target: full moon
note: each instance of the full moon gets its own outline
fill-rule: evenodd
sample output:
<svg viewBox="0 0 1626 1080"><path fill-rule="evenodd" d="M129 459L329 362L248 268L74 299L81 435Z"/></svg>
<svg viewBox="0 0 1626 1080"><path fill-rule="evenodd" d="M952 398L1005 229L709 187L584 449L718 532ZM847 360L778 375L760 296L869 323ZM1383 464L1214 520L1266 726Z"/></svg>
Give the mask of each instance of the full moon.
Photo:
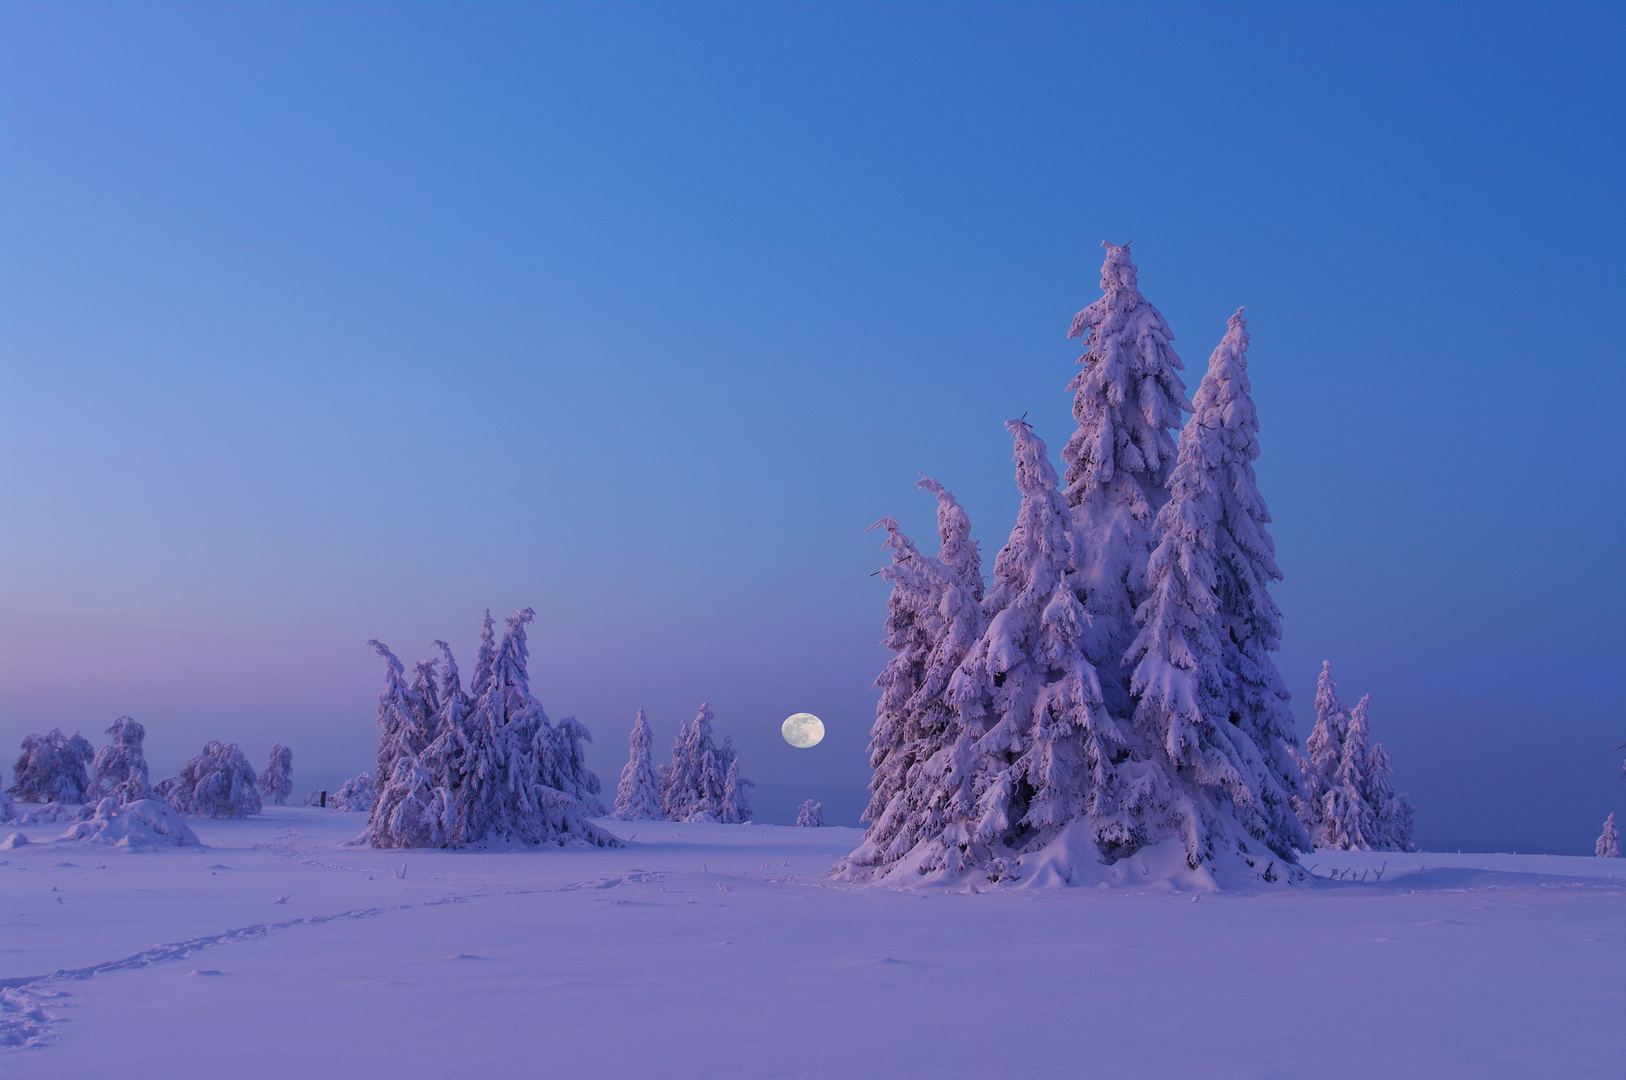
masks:
<svg viewBox="0 0 1626 1080"><path fill-rule="evenodd" d="M819 743L824 736L824 726L821 720L812 714L803 712L788 717L782 724L782 735L790 745L799 748L809 748Z"/></svg>

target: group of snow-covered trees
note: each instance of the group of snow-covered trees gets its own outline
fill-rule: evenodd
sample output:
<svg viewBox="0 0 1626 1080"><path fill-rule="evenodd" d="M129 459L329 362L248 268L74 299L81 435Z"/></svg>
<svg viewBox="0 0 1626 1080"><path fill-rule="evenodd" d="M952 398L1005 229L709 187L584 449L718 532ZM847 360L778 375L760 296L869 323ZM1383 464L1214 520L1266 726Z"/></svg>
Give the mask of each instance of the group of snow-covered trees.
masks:
<svg viewBox="0 0 1626 1080"><path fill-rule="evenodd" d="M1231 853L1268 879L1312 843L1294 808L1299 784L1287 690L1271 659L1280 639L1280 616L1267 587L1281 577L1254 473L1258 424L1246 367L1249 336L1239 309L1189 403L1171 333L1161 314L1142 296L1128 246L1106 245L1101 298L1078 314L1068 336L1083 340L1082 369L1069 385L1077 427L1062 452L1065 474L1058 478L1043 441L1023 419L1009 422L1021 506L1015 526L986 584L966 513L935 479L919 484L938 498L939 553L922 554L891 518L881 520L891 558L885 646L895 654L877 682L881 695L870 747L873 772L865 841L837 870L853 879L873 879L906 868L921 873L994 868L996 874L1065 834L1086 837L1108 863L1163 841L1177 841L1193 869Z"/></svg>
<svg viewBox="0 0 1626 1080"><path fill-rule="evenodd" d="M366 836L374 846L386 848L446 847L505 842L563 844L576 839L604 847L617 842L587 819L606 813L598 799L600 781L586 766L583 745L592 737L573 717L552 723L530 690L526 630L535 613L527 607L511 616L499 643L489 611L485 612L476 666L469 689L464 691L454 657L445 642L435 642L445 658L418 662L409 681L400 660L381 642L369 642L386 663L386 686L379 699L380 738L374 782L377 789Z"/></svg>
<svg viewBox="0 0 1626 1080"><path fill-rule="evenodd" d="M747 789L755 784L740 775L738 753L733 749L732 736L725 737L721 747L714 742L712 730L713 715L707 702L702 704L693 722L683 721L672 748L671 763L655 767L652 762L652 733L642 708L638 711L629 740L629 759L621 774L612 816L621 820L661 820L739 824L752 819Z"/></svg>
<svg viewBox="0 0 1626 1080"><path fill-rule="evenodd" d="M1410 851L1414 812L1404 796L1393 790L1391 761L1382 744L1371 742L1368 721L1369 694L1362 697L1353 710L1346 710L1338 698L1329 662L1324 662L1315 697L1316 721L1307 743L1307 755L1295 754L1302 777L1301 793L1295 797L1295 809L1317 848Z"/></svg>
<svg viewBox="0 0 1626 1080"><path fill-rule="evenodd" d="M291 787L292 752L279 745L273 749L271 763L264 775L258 778L237 745L210 742L174 776L152 784L144 752L145 726L125 715L108 727L109 743L96 751L79 733L65 738L59 730L25 737L14 771L15 781L8 793L15 798L39 803L88 804L111 798L120 806L154 798L168 803L176 812L193 817L233 818L260 812L262 790L283 804Z"/></svg>

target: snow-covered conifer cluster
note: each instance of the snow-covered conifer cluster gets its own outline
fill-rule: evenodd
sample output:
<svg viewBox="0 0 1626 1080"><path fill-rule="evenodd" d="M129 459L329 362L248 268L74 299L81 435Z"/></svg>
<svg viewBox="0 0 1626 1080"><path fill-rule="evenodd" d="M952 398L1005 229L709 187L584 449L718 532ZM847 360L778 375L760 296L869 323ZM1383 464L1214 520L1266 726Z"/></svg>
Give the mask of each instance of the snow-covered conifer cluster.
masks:
<svg viewBox="0 0 1626 1080"><path fill-rule="evenodd" d="M14 784L7 790L10 795L19 800L43 803L83 803L90 780L87 770L95 754L90 743L80 735L64 736L58 728L44 735L30 734L21 743L22 752L14 767Z"/></svg>
<svg viewBox="0 0 1626 1080"><path fill-rule="evenodd" d="M270 797L276 805L285 805L292 791L292 750L279 744L274 744L270 753L267 767L260 775L258 783L262 795Z"/></svg>
<svg viewBox="0 0 1626 1080"><path fill-rule="evenodd" d="M1308 756L1296 755L1302 774L1302 790L1294 801L1295 810L1315 848L1410 851L1414 812L1403 794L1395 793L1392 782L1392 764L1382 743L1371 743L1368 718L1370 695L1363 696L1353 710L1346 710L1339 700L1329 661L1324 662L1315 698L1316 722L1307 743Z"/></svg>
<svg viewBox="0 0 1626 1080"><path fill-rule="evenodd" d="M1603 824L1602 832L1595 843L1595 852L1598 857L1613 858L1620 858L1619 833L1615 818L1615 813L1611 812Z"/></svg>
<svg viewBox="0 0 1626 1080"><path fill-rule="evenodd" d="M442 847L505 842L565 844L574 840L602 846L617 842L587 819L606 813L598 798L600 781L586 766L583 744L591 740L586 728L570 717L553 724L530 691L526 627L535 616L527 607L511 616L499 643L489 611L485 612L480 648L470 689L465 693L450 647L437 640L444 659L419 662L408 681L403 665L383 643L369 642L386 663L386 686L379 699L380 742L377 757L377 795L372 806L367 838L376 847Z"/></svg>
<svg viewBox="0 0 1626 1080"><path fill-rule="evenodd" d="M825 827L824 809L821 803L810 799L801 804L798 810L797 827Z"/></svg>
<svg viewBox="0 0 1626 1080"><path fill-rule="evenodd" d="M238 818L261 812L262 804L255 771L237 745L212 742L206 744L201 753L188 761L177 776L165 779L158 786L159 795L174 809L185 816L204 818Z"/></svg>
<svg viewBox="0 0 1626 1080"><path fill-rule="evenodd" d="M891 518L880 521L893 562L880 572L890 585L885 644L894 656L876 683L882 692L871 742L873 774L865 842L836 869L846 877L870 880L900 871L957 873L980 867L996 880L1021 876L1022 862L1055 844L1061 853L1089 849L1106 864L1161 843L1177 844L1192 869L1234 858L1264 880L1300 875L1295 854L1310 844L1293 806L1300 789L1288 692L1271 658L1280 640L1280 615L1267 589L1281 577L1254 471L1259 427L1247 371L1248 334L1240 310L1233 316L1190 403L1167 322L1140 292L1128 246L1105 245L1101 298L1078 314L1069 335L1083 340L1082 369L1070 384L1076 428L1062 453L1066 474L1058 479L1043 441L1024 420L1009 423L1021 507L986 590L965 514L935 480L921 484L940 496L938 555L921 554ZM1357 781L1369 797L1380 796L1388 760L1378 752ZM1390 793L1387 814L1409 819L1409 807Z"/></svg>
<svg viewBox="0 0 1626 1080"><path fill-rule="evenodd" d="M86 792L86 802L99 802L102 798L112 797L121 805L137 801L155 799L157 795L150 782L149 768L144 756L144 726L128 716L121 716L106 730L111 742L95 752L91 780Z"/></svg>
<svg viewBox="0 0 1626 1080"><path fill-rule="evenodd" d="M660 816L673 821L709 821L733 824L749 821L751 814L747 789L754 784L739 775L738 757L732 746L732 737L726 737L721 748L714 743L712 729L713 716L708 703L702 703L693 721L682 724L673 745L671 762L658 768Z"/></svg>

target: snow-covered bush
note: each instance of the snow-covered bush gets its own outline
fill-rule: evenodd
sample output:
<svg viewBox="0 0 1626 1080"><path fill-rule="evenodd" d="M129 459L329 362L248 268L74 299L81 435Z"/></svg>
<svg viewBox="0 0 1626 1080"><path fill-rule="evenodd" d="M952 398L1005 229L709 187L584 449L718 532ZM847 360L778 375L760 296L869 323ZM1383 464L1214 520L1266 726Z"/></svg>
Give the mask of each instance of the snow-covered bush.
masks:
<svg viewBox="0 0 1626 1080"><path fill-rule="evenodd" d="M825 827L825 821L822 803L810 799L804 802L798 809L798 818L796 823L798 827Z"/></svg>
<svg viewBox="0 0 1626 1080"><path fill-rule="evenodd" d="M121 716L107 730L109 744L97 750L92 766L92 777L86 792L86 802L98 802L105 797L114 797L120 804L155 798L157 794L150 782L149 768L144 756L144 727L129 716Z"/></svg>
<svg viewBox="0 0 1626 1080"><path fill-rule="evenodd" d="M8 822L13 820L17 815L13 801L9 794L0 790L0 822Z"/></svg>
<svg viewBox="0 0 1626 1080"><path fill-rule="evenodd" d="M1616 858L1620 857L1619 834L1614 814L1612 811L1604 821L1602 833L1596 842L1595 850L1597 857Z"/></svg>
<svg viewBox="0 0 1626 1080"><path fill-rule="evenodd" d="M153 799L134 800L121 806L115 797L106 797L94 806L93 812L58 837L59 841L80 841L114 846L127 850L136 850L173 846L202 846L197 836L167 803Z"/></svg>
<svg viewBox="0 0 1626 1080"><path fill-rule="evenodd" d="M159 789L170 806L185 816L204 818L241 818L261 811L262 804L257 785L257 775L239 748L234 744L208 742L199 755L189 760L178 775L163 782Z"/></svg>
<svg viewBox="0 0 1626 1080"><path fill-rule="evenodd" d="M738 777L737 756L728 738L720 748L714 743L711 724L713 716L708 703L703 703L693 721L683 723L673 745L671 763L658 769L659 793L662 816L671 821L704 821L739 823L749 819L750 811L745 789L752 782ZM731 793L728 777L732 771L735 776Z"/></svg>
<svg viewBox="0 0 1626 1080"><path fill-rule="evenodd" d="M346 781L337 792L328 794L327 808L339 811L371 813L377 796L372 772L365 771Z"/></svg>
<svg viewBox="0 0 1626 1080"><path fill-rule="evenodd" d="M652 731L646 719L644 710L639 708L629 739L629 759L620 776L612 817L621 820L658 820L662 817L660 803L659 780L652 763Z"/></svg>
<svg viewBox="0 0 1626 1080"><path fill-rule="evenodd" d="M14 765L14 784L6 791L16 799L31 802L83 803L90 782L87 769L95 754L90 743L77 733L70 737L62 735L59 728L44 735L30 734L21 743L23 752Z"/></svg>
<svg viewBox="0 0 1626 1080"><path fill-rule="evenodd" d="M267 766L258 779L258 786L262 795L271 797L276 805L285 805L292 790L292 754L291 749L275 743L270 753Z"/></svg>

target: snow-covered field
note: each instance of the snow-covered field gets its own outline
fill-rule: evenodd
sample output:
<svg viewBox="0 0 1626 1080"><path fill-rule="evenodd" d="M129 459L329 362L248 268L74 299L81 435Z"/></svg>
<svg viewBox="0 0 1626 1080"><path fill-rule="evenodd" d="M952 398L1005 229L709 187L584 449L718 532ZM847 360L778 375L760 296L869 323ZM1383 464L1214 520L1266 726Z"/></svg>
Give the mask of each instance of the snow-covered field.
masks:
<svg viewBox="0 0 1626 1080"><path fill-rule="evenodd" d="M1626 879L1619 860L1541 856L1320 854L1305 861L1320 874L1350 869L1344 880L1221 894L1079 888L894 889L836 884L825 871L860 839L857 830L606 822L633 843L625 850L537 850L496 853L390 852L342 846L363 827L363 815L270 807L248 821L190 821L206 847L130 852L82 842L51 843L66 825L0 826L33 842L2 852L4 1025L16 1044L0 1052L7 1080L41 1077L309 1076L860 1077L1618 1077L1626 1074Z"/></svg>

